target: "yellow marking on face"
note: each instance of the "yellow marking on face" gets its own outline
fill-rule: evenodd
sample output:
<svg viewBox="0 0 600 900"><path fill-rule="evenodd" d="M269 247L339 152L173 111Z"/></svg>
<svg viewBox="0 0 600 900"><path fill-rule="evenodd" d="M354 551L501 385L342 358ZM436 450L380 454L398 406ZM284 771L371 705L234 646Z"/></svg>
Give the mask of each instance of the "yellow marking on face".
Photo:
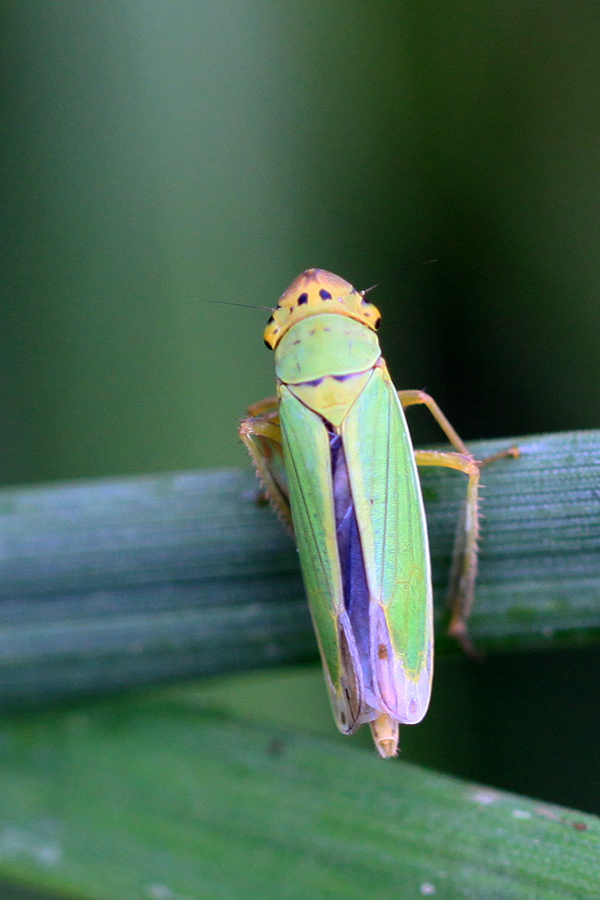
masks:
<svg viewBox="0 0 600 900"><path fill-rule="evenodd" d="M313 268L305 271L295 279L281 296L264 332L265 343L271 349L275 349L282 336L299 320L324 312L342 314L359 321L374 331L378 329L381 318L380 313L374 305L365 300L365 292L358 291L342 278L324 270Z"/></svg>

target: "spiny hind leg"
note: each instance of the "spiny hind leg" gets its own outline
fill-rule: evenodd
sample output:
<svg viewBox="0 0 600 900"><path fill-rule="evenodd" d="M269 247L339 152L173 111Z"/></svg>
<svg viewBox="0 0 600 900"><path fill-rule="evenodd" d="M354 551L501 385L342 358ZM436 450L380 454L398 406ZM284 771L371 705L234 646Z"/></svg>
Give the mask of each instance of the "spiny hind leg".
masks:
<svg viewBox="0 0 600 900"><path fill-rule="evenodd" d="M467 493L456 531L448 589L448 603L451 609L449 633L458 640L468 654L474 655L475 651L468 633L467 624L474 601L475 582L477 573L479 525L478 521L479 501L479 473L482 468L500 459L508 457L519 458L519 450L514 445L478 461L470 452L435 400L423 390L408 390L397 392L403 408L416 405L425 405L457 452L446 451L414 451L418 465L438 465L456 469L468 475Z"/></svg>
<svg viewBox="0 0 600 900"><path fill-rule="evenodd" d="M289 500L286 487L281 475L277 469L277 464L282 462L281 428L279 422L277 397L271 397L252 405L249 409L250 415L241 422L238 432L251 457L257 474L266 492L267 498L275 511L290 529L293 529Z"/></svg>
<svg viewBox="0 0 600 900"><path fill-rule="evenodd" d="M468 477L467 490L455 536L448 590L448 601L452 610L449 628L450 635L457 639L467 653L474 654L474 649L468 633L467 624L474 600L474 591L477 572L479 524L478 519L479 486L480 470L476 460L469 454L463 454L451 451L429 451L417 450L414 455L418 466L438 466L451 468L465 473Z"/></svg>

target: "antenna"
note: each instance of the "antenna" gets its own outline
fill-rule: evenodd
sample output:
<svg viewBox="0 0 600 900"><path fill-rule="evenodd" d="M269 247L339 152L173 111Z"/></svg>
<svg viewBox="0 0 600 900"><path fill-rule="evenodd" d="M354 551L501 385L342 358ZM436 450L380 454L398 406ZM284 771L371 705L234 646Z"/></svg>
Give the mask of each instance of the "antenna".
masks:
<svg viewBox="0 0 600 900"><path fill-rule="evenodd" d="M368 288L361 291L360 292L363 296L380 286L380 283L376 283Z"/></svg>
<svg viewBox="0 0 600 900"><path fill-rule="evenodd" d="M256 306L248 304L243 304L230 301L216 300L205 298L195 298L196 301L203 303L210 303L220 305L229 305L243 308L247 308L260 310L264 310L272 313L274 308L270 307Z"/></svg>

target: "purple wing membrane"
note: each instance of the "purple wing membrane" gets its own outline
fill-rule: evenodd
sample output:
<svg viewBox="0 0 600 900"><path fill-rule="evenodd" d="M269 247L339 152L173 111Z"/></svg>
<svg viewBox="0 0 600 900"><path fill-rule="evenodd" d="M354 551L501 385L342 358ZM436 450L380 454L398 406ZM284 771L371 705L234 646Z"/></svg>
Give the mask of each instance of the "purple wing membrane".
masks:
<svg viewBox="0 0 600 900"><path fill-rule="evenodd" d="M361 541L344 450L341 436L329 431L336 529L336 535L342 578L344 607L348 615L361 666L365 689L372 690L372 674L370 665L369 610L369 593Z"/></svg>

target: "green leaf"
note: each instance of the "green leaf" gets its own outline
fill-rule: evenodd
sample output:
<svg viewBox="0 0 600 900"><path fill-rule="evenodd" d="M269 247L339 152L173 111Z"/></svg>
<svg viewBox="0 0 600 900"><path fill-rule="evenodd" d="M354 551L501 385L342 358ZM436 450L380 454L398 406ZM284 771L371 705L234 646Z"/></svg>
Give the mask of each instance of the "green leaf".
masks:
<svg viewBox="0 0 600 900"><path fill-rule="evenodd" d="M284 664L317 658L316 647L299 574L296 549L269 508L256 504L256 482L248 465L248 471L182 473L2 490L0 499L0 703L6 705L116 689L147 683ZM512 443L520 445L521 459L505 459L484 470L480 571L471 627L477 646L506 650L518 646L549 646L596 641L600 633L600 431L568 433L472 444L479 457ZM443 469L422 472L430 532L437 604L438 652L453 646L445 638L443 600L455 525L465 484L463 475Z"/></svg>
<svg viewBox="0 0 600 900"><path fill-rule="evenodd" d="M121 701L11 718L0 725L0 877L90 900L253 900L281 900L412 897L524 900L583 900L597 897L600 880L600 820L590 816L464 782L397 761L383 762L374 753L207 715L189 703Z"/></svg>

